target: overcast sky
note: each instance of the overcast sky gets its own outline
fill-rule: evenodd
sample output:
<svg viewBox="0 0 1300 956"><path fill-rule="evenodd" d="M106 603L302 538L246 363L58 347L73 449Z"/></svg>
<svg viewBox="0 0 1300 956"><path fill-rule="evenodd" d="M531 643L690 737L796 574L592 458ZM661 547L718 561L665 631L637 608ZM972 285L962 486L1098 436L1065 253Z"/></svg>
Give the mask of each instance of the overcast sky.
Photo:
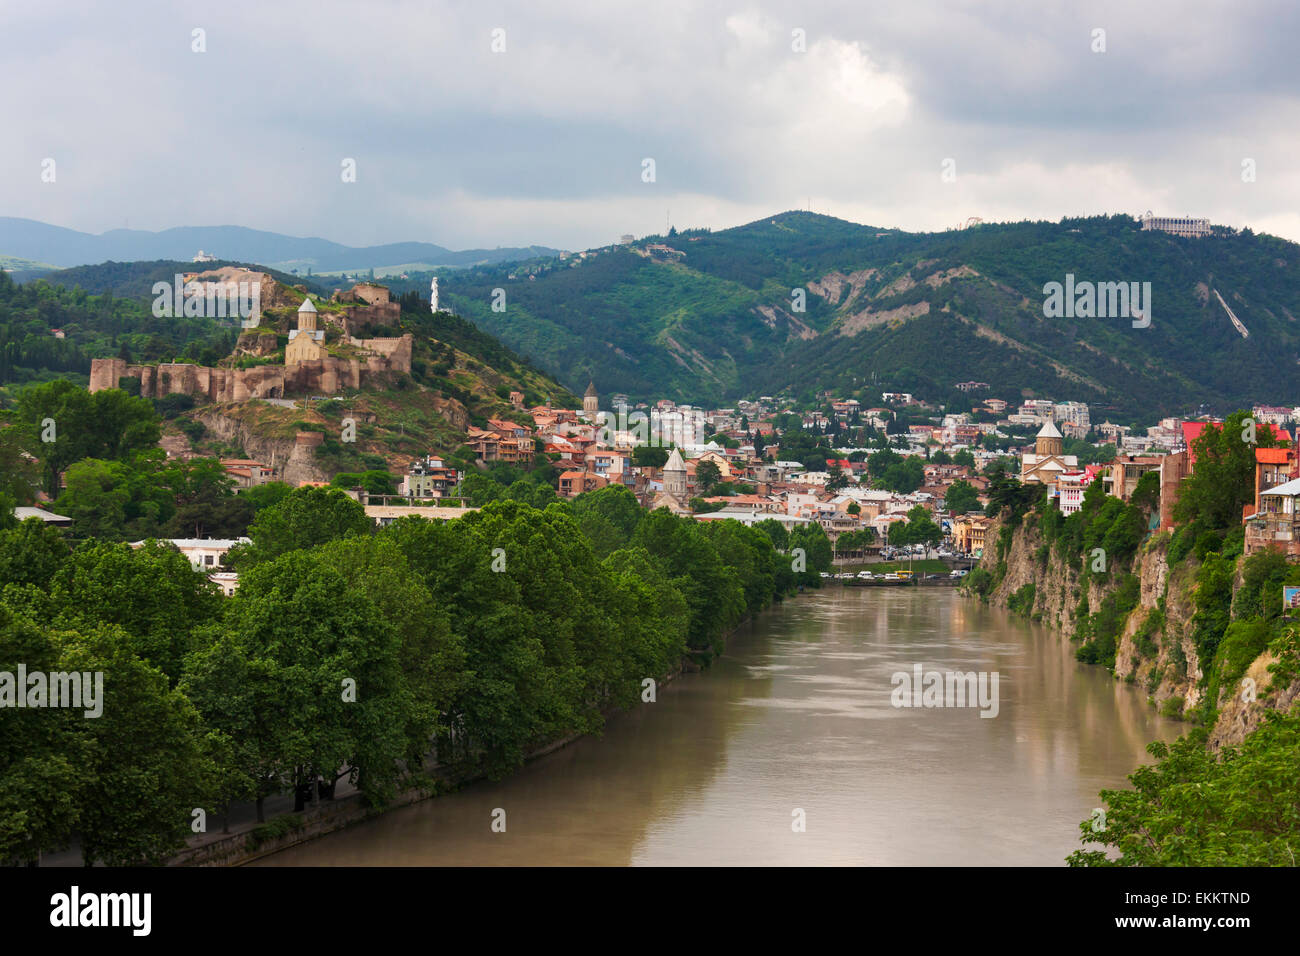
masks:
<svg viewBox="0 0 1300 956"><path fill-rule="evenodd" d="M1253 3L864 0L786 3L573 0L338 3L331 0L50 2L0 6L4 114L0 150L0 212L92 232L232 224L359 245L418 239L459 248L536 243L575 250L675 227L726 227L802 207L875 226L941 230L977 215L989 221L1117 212L1197 216L1300 240L1300 71L1295 68L1300 6L1287 0ZM55 183L40 180L46 158L55 159ZM342 163L356 162L356 182L342 182ZM655 160L655 182L641 181L645 158ZM195 28L205 31L206 52L193 52ZM1243 182L1242 163L1254 160L1255 182ZM491 51L497 28L504 30L504 53ZM942 180L947 158L956 180Z"/></svg>

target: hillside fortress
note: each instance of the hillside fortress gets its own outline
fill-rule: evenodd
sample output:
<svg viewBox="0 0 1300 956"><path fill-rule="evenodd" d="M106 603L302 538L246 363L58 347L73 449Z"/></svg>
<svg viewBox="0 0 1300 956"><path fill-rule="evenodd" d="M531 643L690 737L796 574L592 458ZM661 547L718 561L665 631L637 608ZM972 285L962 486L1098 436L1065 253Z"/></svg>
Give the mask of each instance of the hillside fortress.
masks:
<svg viewBox="0 0 1300 956"><path fill-rule="evenodd" d="M388 338L356 338L351 332L365 322L394 323L400 318L400 305L390 300L388 288L367 283L333 295L334 303L359 303L358 307L322 314L305 294L297 312L297 328L289 331L283 365L259 365L247 368L209 367L185 363L132 365L119 358L92 360L89 391L118 388L121 378L139 379L141 397L160 398L172 394L187 394L219 403L283 397L289 394L331 394L345 388L359 388L375 378L410 373L414 339L411 334ZM233 354L263 356L278 351L274 331L245 330ZM337 332L329 346L322 322Z"/></svg>

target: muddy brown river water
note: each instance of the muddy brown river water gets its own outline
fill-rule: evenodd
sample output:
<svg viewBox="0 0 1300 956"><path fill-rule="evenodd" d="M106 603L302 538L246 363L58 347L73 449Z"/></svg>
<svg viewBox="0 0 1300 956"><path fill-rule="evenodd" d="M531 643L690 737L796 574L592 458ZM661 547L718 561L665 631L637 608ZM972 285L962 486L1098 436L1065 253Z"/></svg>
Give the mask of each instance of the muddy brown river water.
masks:
<svg viewBox="0 0 1300 956"><path fill-rule="evenodd" d="M1053 631L942 589L830 588L791 599L733 638L724 657L702 674L687 675L658 691L657 700L611 718L602 737L583 739L496 783L481 782L266 858L256 865L813 865L1059 865L1078 844L1078 823L1099 806L1098 790L1123 786L1151 740L1177 738L1182 725L1158 716L1139 687L1114 681L1104 670L1075 662L1070 643ZM898 674L912 675L934 671L998 673L996 717L989 706L899 707Z"/></svg>

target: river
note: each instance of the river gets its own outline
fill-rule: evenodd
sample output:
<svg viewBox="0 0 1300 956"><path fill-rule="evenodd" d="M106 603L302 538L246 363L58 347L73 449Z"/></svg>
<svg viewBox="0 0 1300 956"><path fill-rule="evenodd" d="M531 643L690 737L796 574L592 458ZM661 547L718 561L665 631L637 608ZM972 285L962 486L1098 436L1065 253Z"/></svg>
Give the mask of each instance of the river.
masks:
<svg viewBox="0 0 1300 956"><path fill-rule="evenodd" d="M959 596L951 588L831 588L785 602L733 637L724 656L705 673L686 675L658 691L657 700L611 718L602 737L586 738L535 762L500 783L481 782L265 858L257 865L917 865L1058 865L1079 845L1077 825L1099 806L1098 790L1123 787L1152 739L1174 739L1184 726L1157 715L1140 688L1115 681L1103 669L1075 663L1070 643L1054 631ZM892 675L929 670L998 673L998 714L983 718L979 707L894 707Z"/></svg>

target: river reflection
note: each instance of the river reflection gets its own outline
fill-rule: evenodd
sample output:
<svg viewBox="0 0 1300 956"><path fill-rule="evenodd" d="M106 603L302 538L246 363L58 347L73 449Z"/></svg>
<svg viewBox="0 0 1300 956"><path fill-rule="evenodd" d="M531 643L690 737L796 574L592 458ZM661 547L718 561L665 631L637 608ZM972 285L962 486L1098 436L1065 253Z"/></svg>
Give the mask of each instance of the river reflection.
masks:
<svg viewBox="0 0 1300 956"><path fill-rule="evenodd" d="M1123 786L1151 740L1176 738L1182 725L1156 716L1140 689L1114 681L1104 670L1075 663L1070 643L1053 631L960 597L949 589L831 588L790 600L732 639L727 654L708 671L660 688L657 701L611 719L602 737L582 740L497 783L480 783L259 861L259 865L626 865L852 864L1057 865L1077 846L1077 826L1098 804L1098 790ZM996 671L999 675L998 715L982 719L978 708L894 708L891 676L917 664L927 671ZM506 810L506 833L491 832L492 811ZM806 832L792 832L794 810L805 812Z"/></svg>

